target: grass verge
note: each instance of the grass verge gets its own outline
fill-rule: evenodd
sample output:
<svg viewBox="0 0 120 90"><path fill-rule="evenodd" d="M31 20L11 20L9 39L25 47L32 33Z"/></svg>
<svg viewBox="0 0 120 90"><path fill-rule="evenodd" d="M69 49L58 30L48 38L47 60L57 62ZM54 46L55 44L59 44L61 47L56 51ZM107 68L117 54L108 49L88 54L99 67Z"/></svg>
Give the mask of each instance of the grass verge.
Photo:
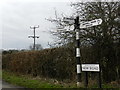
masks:
<svg viewBox="0 0 120 90"><path fill-rule="evenodd" d="M24 75L17 75L14 73L13 73L6 71L3 70L2 72L2 76L3 80L10 83L14 85L21 86L27 88L75 88L75 86L65 86L58 84L50 83L44 80L38 80L34 79L27 75L22 76Z"/></svg>
<svg viewBox="0 0 120 90"><path fill-rule="evenodd" d="M3 80L12 84L15 85L27 88L79 88L74 84L69 85L67 84L58 84L52 83L48 80L41 79L39 78L35 78L31 76L27 75L20 75L7 71L3 70L2 73L2 78ZM120 90L120 88L118 86L114 85L114 86L110 84L102 84L102 88L117 88L117 90ZM88 86L88 88L98 88L98 85L97 84L93 84L95 85ZM83 85L82 89L84 87Z"/></svg>

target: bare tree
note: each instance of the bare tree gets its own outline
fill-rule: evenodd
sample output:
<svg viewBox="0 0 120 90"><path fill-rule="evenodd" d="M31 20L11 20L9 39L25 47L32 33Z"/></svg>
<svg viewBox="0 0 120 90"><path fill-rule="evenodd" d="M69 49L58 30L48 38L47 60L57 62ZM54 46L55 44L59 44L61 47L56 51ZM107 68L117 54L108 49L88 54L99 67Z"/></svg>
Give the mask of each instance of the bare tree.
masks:
<svg viewBox="0 0 120 90"><path fill-rule="evenodd" d="M41 44L35 44L35 50L42 50L43 48ZM34 49L33 45L30 45L29 48L30 50L34 50Z"/></svg>
<svg viewBox="0 0 120 90"><path fill-rule="evenodd" d="M42 50L43 48L41 44L37 44L35 45L36 49L37 50Z"/></svg>

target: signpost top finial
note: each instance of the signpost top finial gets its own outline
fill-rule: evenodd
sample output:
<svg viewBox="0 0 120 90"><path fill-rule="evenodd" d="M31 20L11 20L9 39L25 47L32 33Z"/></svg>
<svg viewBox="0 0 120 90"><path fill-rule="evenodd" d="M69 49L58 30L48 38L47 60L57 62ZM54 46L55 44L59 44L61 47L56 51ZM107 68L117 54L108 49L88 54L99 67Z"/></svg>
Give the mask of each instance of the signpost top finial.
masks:
<svg viewBox="0 0 120 90"><path fill-rule="evenodd" d="M75 23L78 27L79 25L79 16L77 16L75 20Z"/></svg>

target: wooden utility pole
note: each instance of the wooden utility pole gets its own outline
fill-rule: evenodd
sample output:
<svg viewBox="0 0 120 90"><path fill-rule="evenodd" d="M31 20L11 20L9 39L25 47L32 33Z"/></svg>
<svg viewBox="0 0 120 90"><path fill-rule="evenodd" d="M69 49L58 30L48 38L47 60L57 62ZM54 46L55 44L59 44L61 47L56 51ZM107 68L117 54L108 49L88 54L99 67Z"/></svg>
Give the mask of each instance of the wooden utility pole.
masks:
<svg viewBox="0 0 120 90"><path fill-rule="evenodd" d="M34 30L33 33L34 31L34 35L32 36L28 36L28 38L33 38L34 39L33 50L35 50L35 38L39 38L39 36L36 36L35 33L36 28L39 28L39 25L37 26L30 27L32 26L29 27Z"/></svg>

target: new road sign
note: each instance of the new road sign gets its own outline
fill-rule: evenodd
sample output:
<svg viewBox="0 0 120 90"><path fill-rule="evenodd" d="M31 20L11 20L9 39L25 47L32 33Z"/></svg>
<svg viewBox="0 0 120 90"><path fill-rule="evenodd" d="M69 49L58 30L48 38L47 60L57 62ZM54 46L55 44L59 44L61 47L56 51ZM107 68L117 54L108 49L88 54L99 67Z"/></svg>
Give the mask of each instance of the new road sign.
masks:
<svg viewBox="0 0 120 90"><path fill-rule="evenodd" d="M99 25L102 23L102 19L96 19L94 20L85 22L81 22L80 24L80 28L86 28Z"/></svg>
<svg viewBox="0 0 120 90"><path fill-rule="evenodd" d="M100 71L99 64L82 64L82 71L94 71L99 72Z"/></svg>

